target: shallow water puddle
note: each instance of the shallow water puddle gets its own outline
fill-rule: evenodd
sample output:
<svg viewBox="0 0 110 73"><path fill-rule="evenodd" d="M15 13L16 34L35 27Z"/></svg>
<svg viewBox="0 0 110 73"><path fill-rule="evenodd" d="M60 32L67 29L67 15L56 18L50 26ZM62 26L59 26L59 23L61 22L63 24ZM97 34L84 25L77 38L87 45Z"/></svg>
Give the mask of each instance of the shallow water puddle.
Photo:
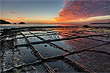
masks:
<svg viewBox="0 0 110 73"><path fill-rule="evenodd" d="M38 61L38 58L36 56L34 56L34 54L32 53L32 50L30 48L27 48L27 47L20 47L19 49L17 48L17 49L10 49L10 50L8 50L1 54L0 58L1 57L0 62L2 62L1 65L5 71L5 69L8 69L14 66L22 65L24 63L25 64L25 63L28 64L28 63L33 63L33 62ZM31 58L31 59L30 59ZM2 61L3 60L3 61Z"/></svg>
<svg viewBox="0 0 110 73"><path fill-rule="evenodd" d="M77 62L89 68L90 69L91 69L97 72L97 71L100 72L106 72L108 71L104 69L106 68L110 68L109 64L110 66L110 60L109 62L110 56L108 55L99 53L91 52L81 52L83 53L79 53L74 55L67 56L67 58L73 59L72 60ZM106 62L105 63L105 61L106 61Z"/></svg>
<svg viewBox="0 0 110 73"><path fill-rule="evenodd" d="M49 40L60 39L60 35L49 35L45 36L38 36L46 40Z"/></svg>
<svg viewBox="0 0 110 73"><path fill-rule="evenodd" d="M20 39L17 39L17 44L26 44L26 42L24 38Z"/></svg>
<svg viewBox="0 0 110 73"><path fill-rule="evenodd" d="M52 46L53 45L43 44L39 44L37 45L33 45L40 53L43 57L48 58L54 56L60 55L65 53L65 52L57 48Z"/></svg>
<svg viewBox="0 0 110 73"><path fill-rule="evenodd" d="M68 46L68 42L66 41L59 41L55 42L51 42L69 51L72 51L76 49L72 48L69 44Z"/></svg>
<svg viewBox="0 0 110 73"><path fill-rule="evenodd" d="M36 37L28 37L28 40L32 42L38 42L43 41L41 40Z"/></svg>
<svg viewBox="0 0 110 73"><path fill-rule="evenodd" d="M34 54L30 48L28 47L20 47L20 48L22 52L23 62L26 63L32 63L38 60L39 59L35 56L34 55ZM30 60L30 58L31 58L31 59Z"/></svg>
<svg viewBox="0 0 110 73"><path fill-rule="evenodd" d="M57 61L49 62L48 63L49 66L53 68L51 69L54 69L55 72L62 72L60 73L64 72L67 73L65 72L71 73L72 72L76 72L78 71L73 68L75 67L72 67L66 63L62 62L64 61L58 60Z"/></svg>

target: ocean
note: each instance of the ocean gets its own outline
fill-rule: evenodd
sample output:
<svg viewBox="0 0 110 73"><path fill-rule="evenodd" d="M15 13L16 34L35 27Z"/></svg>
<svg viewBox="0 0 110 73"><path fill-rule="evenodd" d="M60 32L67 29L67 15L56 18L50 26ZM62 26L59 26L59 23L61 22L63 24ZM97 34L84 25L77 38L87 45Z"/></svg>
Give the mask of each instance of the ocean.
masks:
<svg viewBox="0 0 110 73"><path fill-rule="evenodd" d="M23 27L34 26L75 26L82 27L84 25L88 25L92 27L110 27L110 24L96 24L98 25L94 24L0 24L0 29L9 28Z"/></svg>
<svg viewBox="0 0 110 73"><path fill-rule="evenodd" d="M77 26L77 24L73 25L71 24L67 25L69 24L0 24L0 29L9 28L24 27L35 26ZM80 26L81 26L81 25L80 24Z"/></svg>

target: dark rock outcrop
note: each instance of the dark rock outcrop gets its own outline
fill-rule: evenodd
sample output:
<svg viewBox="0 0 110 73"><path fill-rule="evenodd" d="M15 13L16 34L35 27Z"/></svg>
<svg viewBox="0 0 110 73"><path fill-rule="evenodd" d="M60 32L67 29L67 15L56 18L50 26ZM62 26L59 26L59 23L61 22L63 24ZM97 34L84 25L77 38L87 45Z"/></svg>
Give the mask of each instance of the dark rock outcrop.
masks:
<svg viewBox="0 0 110 73"><path fill-rule="evenodd" d="M24 22L20 22L19 24L26 24Z"/></svg>
<svg viewBox="0 0 110 73"><path fill-rule="evenodd" d="M15 24L17 23L12 23Z"/></svg>
<svg viewBox="0 0 110 73"><path fill-rule="evenodd" d="M12 24L10 22L0 19L0 24Z"/></svg>
<svg viewBox="0 0 110 73"><path fill-rule="evenodd" d="M89 28L89 26L87 25L82 26L85 28Z"/></svg>
<svg viewBox="0 0 110 73"><path fill-rule="evenodd" d="M90 23L93 24L110 24L110 22L106 23Z"/></svg>

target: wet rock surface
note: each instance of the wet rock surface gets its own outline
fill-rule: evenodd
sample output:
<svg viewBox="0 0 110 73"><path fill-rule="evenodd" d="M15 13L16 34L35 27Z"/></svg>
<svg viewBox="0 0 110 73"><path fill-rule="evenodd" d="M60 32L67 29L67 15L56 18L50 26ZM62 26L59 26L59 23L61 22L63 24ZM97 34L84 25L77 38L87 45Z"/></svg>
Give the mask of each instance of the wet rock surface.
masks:
<svg viewBox="0 0 110 73"><path fill-rule="evenodd" d="M34 28L32 31L29 27L29 29L21 28L15 30L10 29L10 34L9 34L2 32L3 34L1 35L0 44L0 72L18 72L27 73L25 72L32 73L37 72L37 73L41 72L45 73L50 72L59 72L57 73L67 72L71 73L76 72L110 72L110 48L110 29L102 29L105 31L101 32L101 29L100 29L90 28L67 28L68 27L64 28L45 28L47 27L43 28Z"/></svg>

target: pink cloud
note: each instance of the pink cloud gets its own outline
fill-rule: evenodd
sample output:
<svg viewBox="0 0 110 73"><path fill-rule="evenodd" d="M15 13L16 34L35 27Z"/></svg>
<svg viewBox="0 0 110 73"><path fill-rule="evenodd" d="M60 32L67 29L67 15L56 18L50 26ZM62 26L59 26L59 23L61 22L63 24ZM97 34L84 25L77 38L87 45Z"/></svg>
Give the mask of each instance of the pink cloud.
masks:
<svg viewBox="0 0 110 73"><path fill-rule="evenodd" d="M16 12L9 12L13 14L23 15L23 14Z"/></svg>
<svg viewBox="0 0 110 73"><path fill-rule="evenodd" d="M58 17L53 18L56 19L58 21L69 21L76 20L85 19L90 17L101 16L110 15L110 1L103 1L105 0L101 1L97 0L98 1L91 0L93 1L83 0L65 0L64 2L64 6L61 10L60 8L60 12L58 13Z"/></svg>
<svg viewBox="0 0 110 73"><path fill-rule="evenodd" d="M17 17L15 18L22 19L26 19L28 18L21 17Z"/></svg>
<svg viewBox="0 0 110 73"><path fill-rule="evenodd" d="M39 17L37 16L33 16L37 18Z"/></svg>
<svg viewBox="0 0 110 73"><path fill-rule="evenodd" d="M8 18L0 18L1 19L6 20L12 22L20 22L21 20L14 19Z"/></svg>
<svg viewBox="0 0 110 73"><path fill-rule="evenodd" d="M7 15L15 14L20 15L24 15L24 14L16 12L12 12L14 11L10 12L0 12L0 15L4 15L9 14Z"/></svg>
<svg viewBox="0 0 110 73"><path fill-rule="evenodd" d="M0 12L0 15L10 14L5 12Z"/></svg>
<svg viewBox="0 0 110 73"><path fill-rule="evenodd" d="M11 20L8 18L0 18L0 19L7 20Z"/></svg>

